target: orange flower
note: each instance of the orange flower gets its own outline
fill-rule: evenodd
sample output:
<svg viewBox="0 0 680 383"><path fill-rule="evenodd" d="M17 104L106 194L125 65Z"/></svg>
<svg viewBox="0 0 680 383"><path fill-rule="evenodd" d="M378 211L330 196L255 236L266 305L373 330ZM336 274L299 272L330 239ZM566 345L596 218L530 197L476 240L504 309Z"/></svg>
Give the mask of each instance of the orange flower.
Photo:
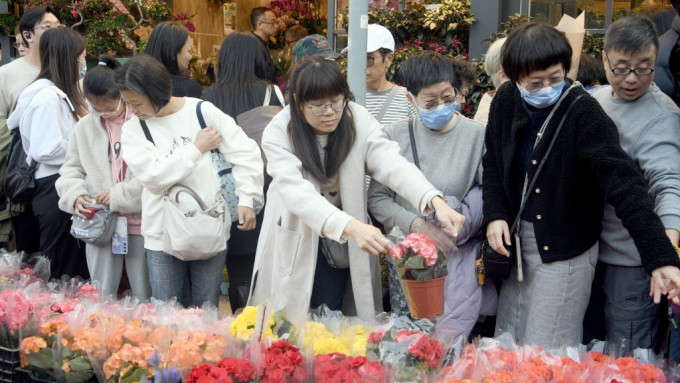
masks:
<svg viewBox="0 0 680 383"><path fill-rule="evenodd" d="M36 353L48 346L44 338L36 336L31 336L33 337L28 337L23 339L20 346L20 353L27 355L32 353Z"/></svg>
<svg viewBox="0 0 680 383"><path fill-rule="evenodd" d="M70 336L70 332L69 325L63 320L58 317L52 320L42 323L39 328L39 334L46 336L51 336L60 334L63 336Z"/></svg>

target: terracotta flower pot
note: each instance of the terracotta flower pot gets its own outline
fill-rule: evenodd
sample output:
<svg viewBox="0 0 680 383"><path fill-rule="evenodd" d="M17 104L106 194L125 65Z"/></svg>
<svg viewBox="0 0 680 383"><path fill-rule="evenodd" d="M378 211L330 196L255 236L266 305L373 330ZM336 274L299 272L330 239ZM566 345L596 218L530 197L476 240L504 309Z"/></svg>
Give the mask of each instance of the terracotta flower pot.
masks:
<svg viewBox="0 0 680 383"><path fill-rule="evenodd" d="M414 318L430 318L442 315L444 310L444 287L445 277L441 277L433 280L423 282L419 282L415 280L401 280L403 289L406 297L411 314Z"/></svg>

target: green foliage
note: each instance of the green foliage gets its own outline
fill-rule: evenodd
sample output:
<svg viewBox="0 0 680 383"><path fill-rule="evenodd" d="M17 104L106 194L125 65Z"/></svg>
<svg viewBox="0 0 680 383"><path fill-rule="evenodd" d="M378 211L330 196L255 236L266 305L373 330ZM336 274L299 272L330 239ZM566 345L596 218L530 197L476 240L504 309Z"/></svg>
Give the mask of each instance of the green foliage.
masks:
<svg viewBox="0 0 680 383"><path fill-rule="evenodd" d="M388 7L382 8L373 7L368 9L369 23L374 23L384 26L392 32L398 47L409 39L426 40L430 39L437 40L443 39L447 42L461 38L460 31L469 29L470 25L476 21L470 9L470 0L441 0L434 11L429 11L423 3L408 3L407 8L401 11L396 10ZM346 10L343 20L348 21Z"/></svg>
<svg viewBox="0 0 680 383"><path fill-rule="evenodd" d="M402 46L396 49L392 63L386 74L388 80L399 84L401 83L398 74L399 70L404 61L411 57L418 52L425 50L432 50L452 58L467 59L467 53L464 52L464 48L462 44L459 40L453 40L448 43L442 40L429 40L423 41L417 39L413 40L405 40Z"/></svg>
<svg viewBox="0 0 680 383"><path fill-rule="evenodd" d="M593 35L586 31L583 43L582 52L590 55L594 57L600 58L604 45L604 35L601 34Z"/></svg>
<svg viewBox="0 0 680 383"><path fill-rule="evenodd" d="M15 17L11 14L0 14L0 33L9 36L13 36L16 26L18 25L19 19Z"/></svg>
<svg viewBox="0 0 680 383"><path fill-rule="evenodd" d="M477 78L477 82L471 85L466 104L463 107L462 113L467 117L471 117L475 115L480 101L484 94L494 89L494 87L490 76L484 72L484 65L483 67L484 59L480 60L473 60L472 64L473 64L478 74Z"/></svg>
<svg viewBox="0 0 680 383"><path fill-rule="evenodd" d="M518 26L530 20L530 18L522 14L516 13L515 15L509 16L507 20L501 23L499 32L492 32L490 38L486 40L490 46L494 41L502 38L507 37L508 34Z"/></svg>

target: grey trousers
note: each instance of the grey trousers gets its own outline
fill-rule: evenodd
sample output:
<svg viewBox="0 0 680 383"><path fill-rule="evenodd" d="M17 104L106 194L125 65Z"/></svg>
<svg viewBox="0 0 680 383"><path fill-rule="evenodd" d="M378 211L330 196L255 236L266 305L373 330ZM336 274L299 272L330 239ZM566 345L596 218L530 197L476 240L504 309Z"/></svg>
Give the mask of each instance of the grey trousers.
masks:
<svg viewBox="0 0 680 383"><path fill-rule="evenodd" d="M151 290L149 280L149 275L144 246L144 238L140 235L128 235L128 255L112 254L110 243L104 246L86 245L86 255L88 268L93 281L97 281L101 286L104 294L109 295L117 293L122 274L123 266L125 263L127 275L130 283L133 296L142 301L147 301L151 295Z"/></svg>
<svg viewBox="0 0 680 383"><path fill-rule="evenodd" d="M495 335L510 331L517 343L553 348L578 345L581 341L583 319L589 300L598 254L598 243L584 253L569 260L543 263L539 255L532 223L521 221L520 236L523 263L524 281L518 283L516 267L514 262L511 276L502 283L499 301Z"/></svg>

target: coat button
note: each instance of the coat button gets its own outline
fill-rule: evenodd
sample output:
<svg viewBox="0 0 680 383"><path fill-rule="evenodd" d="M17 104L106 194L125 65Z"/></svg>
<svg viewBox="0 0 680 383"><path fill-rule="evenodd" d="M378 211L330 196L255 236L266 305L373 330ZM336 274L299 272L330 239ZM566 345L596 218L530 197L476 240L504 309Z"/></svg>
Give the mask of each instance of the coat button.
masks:
<svg viewBox="0 0 680 383"><path fill-rule="evenodd" d="M536 188L535 191L536 194L540 194L541 190L540 188Z"/></svg>
<svg viewBox="0 0 680 383"><path fill-rule="evenodd" d="M531 161L531 164L535 166L536 165L538 164L538 161L534 159L534 160Z"/></svg>
<svg viewBox="0 0 680 383"><path fill-rule="evenodd" d="M542 137L542 133L537 133L537 137L540 138Z"/></svg>
<svg viewBox="0 0 680 383"><path fill-rule="evenodd" d="M549 249L549 246L543 246L543 250L546 251L550 250Z"/></svg>
<svg viewBox="0 0 680 383"><path fill-rule="evenodd" d="M536 219L539 220L543 219L542 218L542 215L538 214L540 215L536 215Z"/></svg>

